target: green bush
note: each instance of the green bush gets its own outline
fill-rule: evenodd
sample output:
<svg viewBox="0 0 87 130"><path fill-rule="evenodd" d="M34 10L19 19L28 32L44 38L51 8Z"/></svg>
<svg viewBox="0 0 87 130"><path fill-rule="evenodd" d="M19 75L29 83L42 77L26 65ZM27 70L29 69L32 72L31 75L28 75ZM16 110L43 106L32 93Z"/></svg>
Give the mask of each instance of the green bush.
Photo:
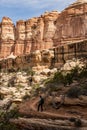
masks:
<svg viewBox="0 0 87 130"><path fill-rule="evenodd" d="M27 74L28 75L32 75L33 76L35 72L31 70L30 72L28 69Z"/></svg>
<svg viewBox="0 0 87 130"><path fill-rule="evenodd" d="M71 73L67 73L64 77L63 75L63 81L62 81L65 87L68 83L69 85L73 82L73 78Z"/></svg>
<svg viewBox="0 0 87 130"><path fill-rule="evenodd" d="M19 114L18 109L16 108L14 109L13 109L9 111L7 111L3 113L3 117L4 121L7 121L8 123L9 119L14 118L18 118Z"/></svg>
<svg viewBox="0 0 87 130"><path fill-rule="evenodd" d="M77 79L81 70L79 67L80 66L75 66L70 72L73 78L73 79Z"/></svg>
<svg viewBox="0 0 87 130"><path fill-rule="evenodd" d="M79 78L87 78L87 67L83 67L81 70L80 75L79 73Z"/></svg>
<svg viewBox="0 0 87 130"><path fill-rule="evenodd" d="M7 122L3 123L5 122L1 123L0 124L0 130L21 130L19 129L18 129L16 125L9 123L5 123Z"/></svg>
<svg viewBox="0 0 87 130"><path fill-rule="evenodd" d="M56 72L54 76L52 80L51 78L51 82L62 83L64 84L65 87L68 83L70 85L73 81L72 73L68 73L65 75L64 76L63 72L57 72L57 74Z"/></svg>
<svg viewBox="0 0 87 130"><path fill-rule="evenodd" d="M32 75L32 76L36 73L31 69L33 68L28 67L30 68L26 68L22 70L24 71L28 74L26 75Z"/></svg>
<svg viewBox="0 0 87 130"><path fill-rule="evenodd" d="M59 90L58 87L54 87L57 86L59 85L57 84L64 84L64 86L69 85L75 80L78 82L80 82L80 85L78 86L73 87L68 90L67 94L69 97L76 98L81 95L87 95L87 84L84 79L86 79L87 77L87 67L80 68L77 66L75 67L71 70L70 71L65 73L66 72L60 71L59 71L55 73L53 78L49 79L48 78L45 82L45 86L47 86L47 88L48 88L52 91L57 91Z"/></svg>
<svg viewBox="0 0 87 130"><path fill-rule="evenodd" d="M13 109L14 110L3 112L5 111L0 112L0 130L19 130L15 125L10 123L10 119L13 118L18 118L19 117L19 113L17 108Z"/></svg>
<svg viewBox="0 0 87 130"><path fill-rule="evenodd" d="M75 79L79 80L81 78L87 78L87 67L84 67L80 68L77 66L73 68L70 73L72 74L73 79Z"/></svg>
<svg viewBox="0 0 87 130"><path fill-rule="evenodd" d="M49 80L49 78L45 80L44 83L45 85L50 83L54 83L54 81L51 77Z"/></svg>
<svg viewBox="0 0 87 130"><path fill-rule="evenodd" d="M63 72L56 72L53 78L53 81L57 81L55 82L60 83L63 81L64 77L62 73Z"/></svg>

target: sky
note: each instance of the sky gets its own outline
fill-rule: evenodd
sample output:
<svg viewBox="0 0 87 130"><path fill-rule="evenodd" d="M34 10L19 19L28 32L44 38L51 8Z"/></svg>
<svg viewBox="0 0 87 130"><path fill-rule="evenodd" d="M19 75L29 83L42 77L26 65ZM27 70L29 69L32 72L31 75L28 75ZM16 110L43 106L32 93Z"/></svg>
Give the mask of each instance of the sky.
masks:
<svg viewBox="0 0 87 130"><path fill-rule="evenodd" d="M33 17L37 17L41 15L42 14L44 14L44 12L49 11L49 12L55 10L59 11L60 12L65 8L77 0L0 0L0 23L2 19L2 17L4 17L5 16L10 18L10 20L11 18L13 22L16 23L16 21L21 20L25 20L29 19Z"/></svg>

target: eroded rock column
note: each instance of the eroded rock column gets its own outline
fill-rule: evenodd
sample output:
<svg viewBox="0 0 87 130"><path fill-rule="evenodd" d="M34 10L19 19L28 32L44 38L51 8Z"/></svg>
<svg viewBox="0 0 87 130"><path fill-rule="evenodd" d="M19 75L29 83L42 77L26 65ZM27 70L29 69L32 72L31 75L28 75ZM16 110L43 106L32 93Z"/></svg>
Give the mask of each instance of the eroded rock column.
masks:
<svg viewBox="0 0 87 130"><path fill-rule="evenodd" d="M25 37L26 33L25 35L25 21L21 20L17 22L16 27L16 38L15 51L14 50L15 55L23 55L24 53Z"/></svg>
<svg viewBox="0 0 87 130"><path fill-rule="evenodd" d="M44 49L52 48L53 46L53 38L55 33L56 27L55 25L57 17L58 17L58 12L56 11L54 11L50 13L46 12L44 15L44 23L45 21L44 26L44 38L43 36L44 42Z"/></svg>
<svg viewBox="0 0 87 130"><path fill-rule="evenodd" d="M8 56L9 55L13 52L14 52L14 48L15 38L15 28L13 23L11 19L7 17L3 17L0 27L0 57L3 58Z"/></svg>

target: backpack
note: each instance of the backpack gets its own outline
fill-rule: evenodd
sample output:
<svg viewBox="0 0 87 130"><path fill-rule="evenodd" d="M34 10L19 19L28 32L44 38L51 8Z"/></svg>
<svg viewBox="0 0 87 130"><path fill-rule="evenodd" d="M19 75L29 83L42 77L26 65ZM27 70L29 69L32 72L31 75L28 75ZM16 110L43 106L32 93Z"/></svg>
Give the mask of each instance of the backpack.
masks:
<svg viewBox="0 0 87 130"><path fill-rule="evenodd" d="M41 99L41 103L43 104L44 103L44 99L42 97Z"/></svg>
<svg viewBox="0 0 87 130"><path fill-rule="evenodd" d="M39 104L44 104L44 99L42 97L39 102Z"/></svg>

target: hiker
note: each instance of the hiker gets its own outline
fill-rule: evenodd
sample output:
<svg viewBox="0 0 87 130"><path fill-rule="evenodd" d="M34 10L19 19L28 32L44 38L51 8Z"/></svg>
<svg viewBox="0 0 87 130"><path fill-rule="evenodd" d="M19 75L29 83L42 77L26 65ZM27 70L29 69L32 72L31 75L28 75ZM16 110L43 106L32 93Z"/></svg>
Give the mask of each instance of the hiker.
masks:
<svg viewBox="0 0 87 130"><path fill-rule="evenodd" d="M44 98L41 96L40 95L40 99L38 103L38 112L39 110L43 111Z"/></svg>

